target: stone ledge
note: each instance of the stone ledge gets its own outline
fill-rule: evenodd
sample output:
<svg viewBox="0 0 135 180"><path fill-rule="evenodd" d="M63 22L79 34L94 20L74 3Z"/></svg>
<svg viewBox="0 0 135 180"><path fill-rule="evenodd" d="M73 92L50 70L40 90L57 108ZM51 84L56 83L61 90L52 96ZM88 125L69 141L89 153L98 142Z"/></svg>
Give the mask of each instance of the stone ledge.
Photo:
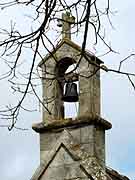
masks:
<svg viewBox="0 0 135 180"><path fill-rule="evenodd" d="M106 120L98 116L94 117L89 117L85 116L83 117L79 117L75 119L70 118L66 119L52 120L51 120L48 122L43 122L35 124L33 124L32 129L39 133L44 133L50 131L50 132L53 131L61 131L65 128L70 128L70 129L88 125L94 125L98 127L100 127L106 130L110 129L112 128L112 124Z"/></svg>

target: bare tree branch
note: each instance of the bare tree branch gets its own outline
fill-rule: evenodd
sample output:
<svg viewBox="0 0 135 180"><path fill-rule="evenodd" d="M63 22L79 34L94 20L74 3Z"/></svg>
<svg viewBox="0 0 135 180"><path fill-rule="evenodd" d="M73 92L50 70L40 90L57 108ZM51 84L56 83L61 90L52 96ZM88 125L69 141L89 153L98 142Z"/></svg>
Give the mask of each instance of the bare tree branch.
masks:
<svg viewBox="0 0 135 180"><path fill-rule="evenodd" d="M11 83L11 87L14 94L19 92L21 95L18 101L14 106L8 105L5 110L0 110L1 115L3 119L9 120L11 125L7 129L12 130L18 120L21 109L31 111L26 108L23 103L28 94L33 93L37 99L46 111L50 114L52 113L46 106L46 104L52 102L56 97L52 97L44 100L44 102L41 100L36 91L33 81L38 78L43 78L52 82L62 80L57 75L52 73L48 71L47 67L44 68L45 70L44 74L52 76L49 79L48 76L42 77L40 72L35 73L35 69L36 61L38 58L42 60L44 59L44 55L42 52L42 48L50 54L56 64L57 64L57 59L54 55L50 49L50 46L55 52L55 44L53 43L54 39L49 33L51 32L55 33L60 31L55 27L56 20L66 21L60 18L61 13L66 12L70 12L71 15L75 16L76 21L70 24L73 26L74 30L73 34L77 34L83 30L82 50L79 54L80 58L78 62L70 73L74 73L78 67L84 56L88 63L89 64L93 64L95 68L94 72L93 72L84 78L89 78L95 75L98 70L100 69L106 72L112 72L117 74L126 75L128 79L135 90L135 85L131 78L135 74L130 72L126 72L121 70L123 63L128 60L135 55L134 52L122 60L120 62L118 69L112 69L103 65L99 65L89 60L85 54L88 35L91 26L93 29L95 40L94 45L98 44L98 42L103 42L103 45L107 48L106 52L102 54L103 56L111 52L117 53L106 40L106 33L102 34L104 30L102 18L107 18L111 26L113 27L110 17L111 12L110 8L110 4L109 0L106 0L106 8L98 8L98 0L88 0L84 1L82 0L78 0L71 2L67 0L41 0L37 1L33 0L10 0L7 2L0 3L0 8L3 9L13 7L23 6L25 8L31 7L35 14L32 17L33 21L35 22L36 26L31 26L31 30L23 34L21 30L16 28L16 23L11 22L10 26L10 30L0 28L0 34L2 37L0 41L0 45L1 53L0 58L5 62L8 67L8 71L1 75L0 80L7 79ZM31 65L28 72L25 72L25 74L18 72L19 66L23 56L23 53L29 48L31 55ZM18 83L16 79L19 79L19 75L25 78L26 83ZM79 74L77 76L83 76L85 75ZM66 81L66 77L64 77L64 81ZM52 29L56 29L53 32ZM19 87L23 87L22 89Z"/></svg>

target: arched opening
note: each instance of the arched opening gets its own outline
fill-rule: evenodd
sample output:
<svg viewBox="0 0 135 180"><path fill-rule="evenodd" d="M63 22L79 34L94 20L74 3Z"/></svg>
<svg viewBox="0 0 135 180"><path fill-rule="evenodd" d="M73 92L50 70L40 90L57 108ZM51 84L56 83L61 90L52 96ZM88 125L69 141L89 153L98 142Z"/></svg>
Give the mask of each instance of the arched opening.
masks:
<svg viewBox="0 0 135 180"><path fill-rule="evenodd" d="M78 112L79 102L64 102L64 106L65 112L64 114L65 118L71 118L75 119L73 118L77 117ZM65 73L65 75L70 73L71 72L76 73L74 74L78 74L78 72L76 68L76 63L73 63L73 64L69 66ZM77 85L77 92L79 95L79 83L77 79L74 83ZM64 92L65 94L66 83L64 85Z"/></svg>
<svg viewBox="0 0 135 180"><path fill-rule="evenodd" d="M77 94L79 94L79 86L78 75L78 71L76 67L76 64L74 60L70 58L65 58L61 60L58 64L58 74L60 85L62 89L62 96L66 95L65 94L65 93L67 86L67 82L68 84L70 80L71 83L75 83L77 87ZM65 101L61 98L63 104L64 114L64 118L73 118L73 119L77 116L78 112L79 102L63 102Z"/></svg>

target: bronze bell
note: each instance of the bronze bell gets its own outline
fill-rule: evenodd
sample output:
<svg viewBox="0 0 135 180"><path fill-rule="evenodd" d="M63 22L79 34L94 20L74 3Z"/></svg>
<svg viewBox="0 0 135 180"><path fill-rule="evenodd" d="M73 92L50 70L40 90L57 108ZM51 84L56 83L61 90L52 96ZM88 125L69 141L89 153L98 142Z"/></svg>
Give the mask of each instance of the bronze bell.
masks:
<svg viewBox="0 0 135 180"><path fill-rule="evenodd" d="M77 102L78 100L78 99L77 84L72 82L68 82L66 85L65 92L65 94L62 98L63 101L68 102Z"/></svg>

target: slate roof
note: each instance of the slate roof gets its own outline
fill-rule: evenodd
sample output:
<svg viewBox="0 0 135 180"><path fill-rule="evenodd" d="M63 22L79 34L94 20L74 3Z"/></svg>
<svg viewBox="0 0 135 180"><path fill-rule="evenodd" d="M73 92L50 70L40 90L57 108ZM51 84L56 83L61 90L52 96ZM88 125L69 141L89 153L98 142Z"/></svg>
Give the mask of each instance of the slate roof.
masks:
<svg viewBox="0 0 135 180"><path fill-rule="evenodd" d="M106 171L108 175L113 179L111 180L129 180L129 178L125 176L118 173L117 171L110 168L106 168Z"/></svg>

